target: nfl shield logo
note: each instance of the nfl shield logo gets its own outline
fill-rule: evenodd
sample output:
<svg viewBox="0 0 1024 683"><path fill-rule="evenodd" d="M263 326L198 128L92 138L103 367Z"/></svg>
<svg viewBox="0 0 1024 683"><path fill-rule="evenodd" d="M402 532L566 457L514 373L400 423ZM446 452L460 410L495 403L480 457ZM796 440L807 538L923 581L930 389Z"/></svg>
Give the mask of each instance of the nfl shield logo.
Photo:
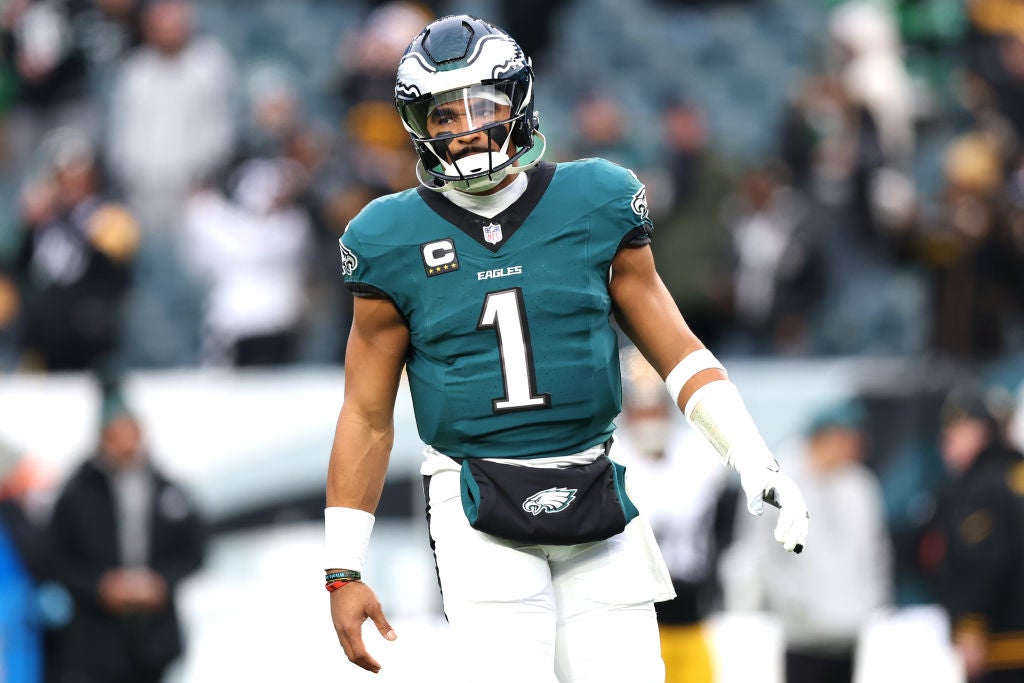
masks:
<svg viewBox="0 0 1024 683"><path fill-rule="evenodd" d="M492 244L496 244L503 239L501 224L491 223L490 224L483 226L483 234L485 242Z"/></svg>

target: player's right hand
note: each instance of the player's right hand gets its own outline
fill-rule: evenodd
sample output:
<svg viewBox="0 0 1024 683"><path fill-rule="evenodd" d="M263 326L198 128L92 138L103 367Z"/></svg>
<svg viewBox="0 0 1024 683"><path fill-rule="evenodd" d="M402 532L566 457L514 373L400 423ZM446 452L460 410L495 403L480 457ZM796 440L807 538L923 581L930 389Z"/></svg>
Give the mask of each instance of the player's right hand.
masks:
<svg viewBox="0 0 1024 683"><path fill-rule="evenodd" d="M769 474L764 483L762 501L778 507L780 511L774 535L776 541L782 544L785 550L790 552L801 553L804 547L808 533L809 517L807 506L797 485L788 477L780 471L774 471Z"/></svg>
<svg viewBox="0 0 1024 683"><path fill-rule="evenodd" d="M394 641L397 636L384 615L380 604L373 590L365 583L355 581L342 586L330 594L332 620L340 643L349 661L364 669L373 673L378 673L381 666L367 651L362 638L362 624L368 618L372 620L382 636L389 641Z"/></svg>

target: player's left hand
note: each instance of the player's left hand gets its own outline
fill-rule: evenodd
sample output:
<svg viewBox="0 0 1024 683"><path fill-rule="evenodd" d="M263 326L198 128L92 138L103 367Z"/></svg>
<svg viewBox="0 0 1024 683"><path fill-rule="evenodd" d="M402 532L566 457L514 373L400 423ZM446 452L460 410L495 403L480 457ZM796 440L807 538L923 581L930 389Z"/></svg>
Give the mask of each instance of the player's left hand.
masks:
<svg viewBox="0 0 1024 683"><path fill-rule="evenodd" d="M362 638L362 624L368 618L372 620L380 633L385 639L392 641L396 640L396 635L383 613L382 608L373 590L365 583L354 581L332 592L330 597L332 618L337 635L346 655L351 662L372 673L378 673L382 666L368 653Z"/></svg>
<svg viewBox="0 0 1024 683"><path fill-rule="evenodd" d="M774 534L775 540L782 544L786 551L798 553L802 552L808 534L809 522L809 513L802 494L796 484L786 475L777 470L770 472L763 485L762 500L780 509Z"/></svg>

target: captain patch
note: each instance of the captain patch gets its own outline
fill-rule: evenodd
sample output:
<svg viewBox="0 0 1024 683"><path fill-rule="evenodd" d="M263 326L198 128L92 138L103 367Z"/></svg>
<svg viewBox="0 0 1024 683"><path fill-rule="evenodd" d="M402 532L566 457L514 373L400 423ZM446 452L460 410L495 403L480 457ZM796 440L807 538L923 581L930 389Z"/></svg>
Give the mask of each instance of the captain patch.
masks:
<svg viewBox="0 0 1024 683"><path fill-rule="evenodd" d="M459 264L453 240L447 238L423 244L420 247L423 264L427 276L432 277L458 270Z"/></svg>

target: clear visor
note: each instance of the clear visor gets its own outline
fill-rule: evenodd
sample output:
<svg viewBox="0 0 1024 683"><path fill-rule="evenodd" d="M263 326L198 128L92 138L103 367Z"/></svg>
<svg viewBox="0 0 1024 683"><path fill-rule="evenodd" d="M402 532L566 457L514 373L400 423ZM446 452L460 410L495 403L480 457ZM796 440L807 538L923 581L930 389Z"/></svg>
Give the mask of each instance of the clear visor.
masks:
<svg viewBox="0 0 1024 683"><path fill-rule="evenodd" d="M431 140L447 138L486 128L493 125L507 123L513 118L512 103L515 99L516 84L504 83L499 86L491 85L477 85L436 94L432 97L406 106L403 111L408 126L422 139Z"/></svg>

